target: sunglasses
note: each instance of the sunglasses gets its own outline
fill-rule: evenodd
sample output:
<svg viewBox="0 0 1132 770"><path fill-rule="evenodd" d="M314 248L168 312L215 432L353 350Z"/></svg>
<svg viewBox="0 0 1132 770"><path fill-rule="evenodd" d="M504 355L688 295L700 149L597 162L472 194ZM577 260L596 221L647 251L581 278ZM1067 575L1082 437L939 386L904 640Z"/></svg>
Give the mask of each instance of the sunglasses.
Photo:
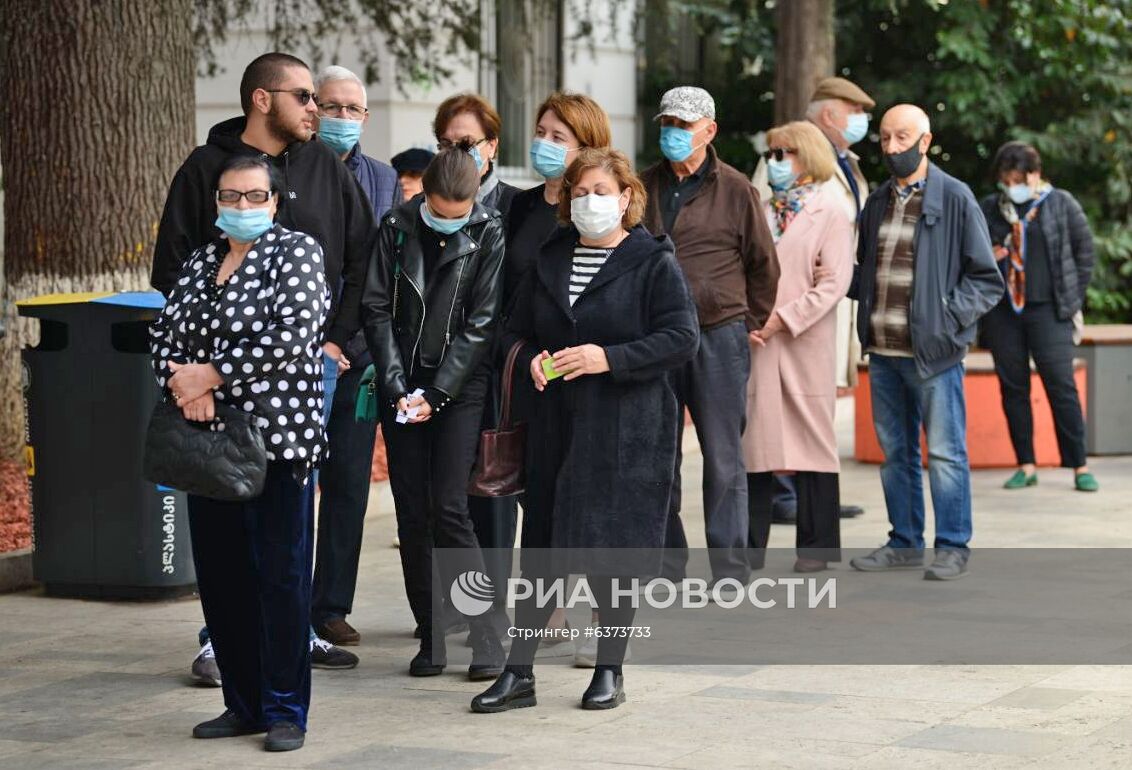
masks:
<svg viewBox="0 0 1132 770"><path fill-rule="evenodd" d="M769 149L761 154L763 158L768 161L772 158L777 161L782 161L785 155L792 154L796 154L796 149L790 148L775 148L773 149Z"/></svg>
<svg viewBox="0 0 1132 770"><path fill-rule="evenodd" d="M304 89L264 89L270 93L289 93L295 96L301 106L306 106L315 96L314 92Z"/></svg>

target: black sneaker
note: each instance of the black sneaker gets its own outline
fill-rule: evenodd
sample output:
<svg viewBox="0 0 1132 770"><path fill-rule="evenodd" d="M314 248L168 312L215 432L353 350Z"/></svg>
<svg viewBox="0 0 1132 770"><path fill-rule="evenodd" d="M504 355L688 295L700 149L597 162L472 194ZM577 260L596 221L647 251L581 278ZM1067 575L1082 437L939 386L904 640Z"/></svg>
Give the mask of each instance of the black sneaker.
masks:
<svg viewBox="0 0 1132 770"><path fill-rule="evenodd" d="M203 739L225 738L265 732L266 728L249 724L243 721L231 710L227 710L217 718L200 723L194 727L192 733L194 738Z"/></svg>
<svg viewBox="0 0 1132 770"><path fill-rule="evenodd" d="M264 745L265 750L274 752L295 750L301 748L305 741L305 732L294 723L285 721L272 724L268 729Z"/></svg>
<svg viewBox="0 0 1132 770"><path fill-rule="evenodd" d="M312 668L335 670L353 669L358 665L359 659L355 654L334 645L317 636L311 642L311 664Z"/></svg>
<svg viewBox="0 0 1132 770"><path fill-rule="evenodd" d="M468 678L472 681L478 681L494 679L502 673L506 657L501 643L493 628L485 623L479 623L471 629L472 662L468 669Z"/></svg>

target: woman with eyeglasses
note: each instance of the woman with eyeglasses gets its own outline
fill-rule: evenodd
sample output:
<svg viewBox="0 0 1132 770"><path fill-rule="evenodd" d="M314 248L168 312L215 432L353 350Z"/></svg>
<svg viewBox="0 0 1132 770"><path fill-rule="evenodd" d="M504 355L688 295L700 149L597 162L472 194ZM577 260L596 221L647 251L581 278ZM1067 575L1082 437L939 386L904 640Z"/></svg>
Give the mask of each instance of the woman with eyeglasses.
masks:
<svg viewBox="0 0 1132 770"><path fill-rule="evenodd" d="M833 176L836 162L823 133L807 120L774 127L768 132L767 171L773 197L764 203L764 212L775 242L781 273L773 312L762 329L751 332L751 370L748 382L747 425L743 440L748 479L752 568L763 567L773 513L773 475L782 472L793 476L797 496L796 573L825 570L829 561L840 561L839 462L834 426L836 394L836 306L849 287L854 265L854 234L839 204L822 185Z"/></svg>
<svg viewBox="0 0 1132 770"><path fill-rule="evenodd" d="M257 156L240 155L225 161L215 186L216 226L224 235L192 252L150 332L151 348L158 383L190 421L213 422L217 403L254 414L267 450L268 472L262 495L246 502L227 502L189 495L188 505L193 555L202 606L220 673L226 710L220 717L197 725L192 734L201 739L267 732L265 749L292 750L303 745L310 702L310 661L309 630L313 536L313 470L323 456L321 341L331 299L324 272L323 250L314 238L275 223L281 182L273 165Z"/></svg>
<svg viewBox="0 0 1132 770"><path fill-rule="evenodd" d="M456 147L438 152L423 175L424 193L384 216L363 299L363 327L376 369L375 391L386 404L382 424L400 540L399 550L409 603L422 635L419 652L409 664L410 676L440 675L448 663L438 610L446 590L433 593L433 548L448 549L436 565L444 587L466 572L484 573L484 562L468 511L467 487L477 449L484 403L493 369L488 358L496 325L501 288L504 239L500 213L475 201L480 175L470 154ZM467 675L473 680L494 678L502 669L503 651L490 612L466 619L471 627L472 662Z"/></svg>
<svg viewBox="0 0 1132 770"><path fill-rule="evenodd" d="M439 150L449 149L459 146L471 155L475 163L480 182L475 200L484 206L495 209L501 213L505 222L513 198L518 189L500 180L495 166L502 127L502 122L498 113L487 101L477 94L465 93L450 97L440 104L435 115L433 127Z"/></svg>
<svg viewBox="0 0 1132 770"><path fill-rule="evenodd" d="M1092 234L1081 206L1071 194L1054 186L1042 176L1041 156L1033 146L1014 140L1000 147L991 168L1000 192L982 199L982 208L1007 287L1000 303L981 319L983 338L991 351L1000 385L1003 406L1019 468L1004 484L1005 489L1021 489L1038 484L1033 443L1030 358L1035 364L1050 403L1062 467L1073 468L1075 490L1093 492L1100 487L1087 465L1084 418L1074 378L1074 317L1083 308L1094 262Z"/></svg>

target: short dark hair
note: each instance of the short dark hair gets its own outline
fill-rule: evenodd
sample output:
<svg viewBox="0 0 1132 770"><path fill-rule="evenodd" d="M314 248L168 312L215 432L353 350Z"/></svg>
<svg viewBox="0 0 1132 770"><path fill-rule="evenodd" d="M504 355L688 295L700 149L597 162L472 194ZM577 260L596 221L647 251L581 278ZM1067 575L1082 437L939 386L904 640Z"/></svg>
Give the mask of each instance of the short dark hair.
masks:
<svg viewBox="0 0 1132 770"><path fill-rule="evenodd" d="M1019 141L1011 141L1002 145L997 151L992 164L992 180L997 181L1003 173L1014 171L1020 171L1024 173L1040 172L1042 168L1042 161L1039 153L1032 145Z"/></svg>
<svg viewBox="0 0 1132 770"><path fill-rule="evenodd" d="M224 174L233 171L239 171L255 169L263 170L268 175L271 190L277 192L281 190L283 186L282 176L276 166L262 156L236 154L227 158L221 166L214 183L214 189L219 189L220 180Z"/></svg>
<svg viewBox="0 0 1132 770"><path fill-rule="evenodd" d="M480 174L473 159L465 147L457 146L437 153L425 170L422 180L423 189L426 195L435 195L450 201L466 201L475 197L480 185Z"/></svg>
<svg viewBox="0 0 1132 770"><path fill-rule="evenodd" d="M279 86L284 78L286 69L298 67L309 70L308 65L302 60L292 55L280 52L270 52L257 57L245 68L240 85L240 96L241 106L245 115L250 113L252 105L252 93L258 89L270 90Z"/></svg>

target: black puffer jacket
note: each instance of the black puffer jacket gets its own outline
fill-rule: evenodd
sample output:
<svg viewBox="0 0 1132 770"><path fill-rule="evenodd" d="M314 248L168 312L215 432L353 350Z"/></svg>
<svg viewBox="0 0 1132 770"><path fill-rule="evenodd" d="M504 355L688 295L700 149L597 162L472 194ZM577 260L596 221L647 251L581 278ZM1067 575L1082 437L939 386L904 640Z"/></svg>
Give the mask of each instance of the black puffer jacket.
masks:
<svg viewBox="0 0 1132 770"><path fill-rule="evenodd" d="M504 252L504 227L498 211L475 203L468 225L443 240L443 250L426 286L423 251L418 233L424 226L419 214L421 195L386 214L380 226L376 252L368 273L362 304L363 328L377 370L377 382L383 397L391 402L406 394L412 381L415 362L437 370L432 386L451 399L458 398L465 383L488 353L492 342L502 290L502 268Z"/></svg>
<svg viewBox="0 0 1132 770"><path fill-rule="evenodd" d="M1067 320L1083 307L1094 266L1094 248L1092 234L1086 217L1080 205L1070 193L1056 188L1042 204L1036 219L1046 245L1058 319ZM999 211L999 195L995 194L982 199L981 207L987 221L992 243L1000 246L1012 228Z"/></svg>

